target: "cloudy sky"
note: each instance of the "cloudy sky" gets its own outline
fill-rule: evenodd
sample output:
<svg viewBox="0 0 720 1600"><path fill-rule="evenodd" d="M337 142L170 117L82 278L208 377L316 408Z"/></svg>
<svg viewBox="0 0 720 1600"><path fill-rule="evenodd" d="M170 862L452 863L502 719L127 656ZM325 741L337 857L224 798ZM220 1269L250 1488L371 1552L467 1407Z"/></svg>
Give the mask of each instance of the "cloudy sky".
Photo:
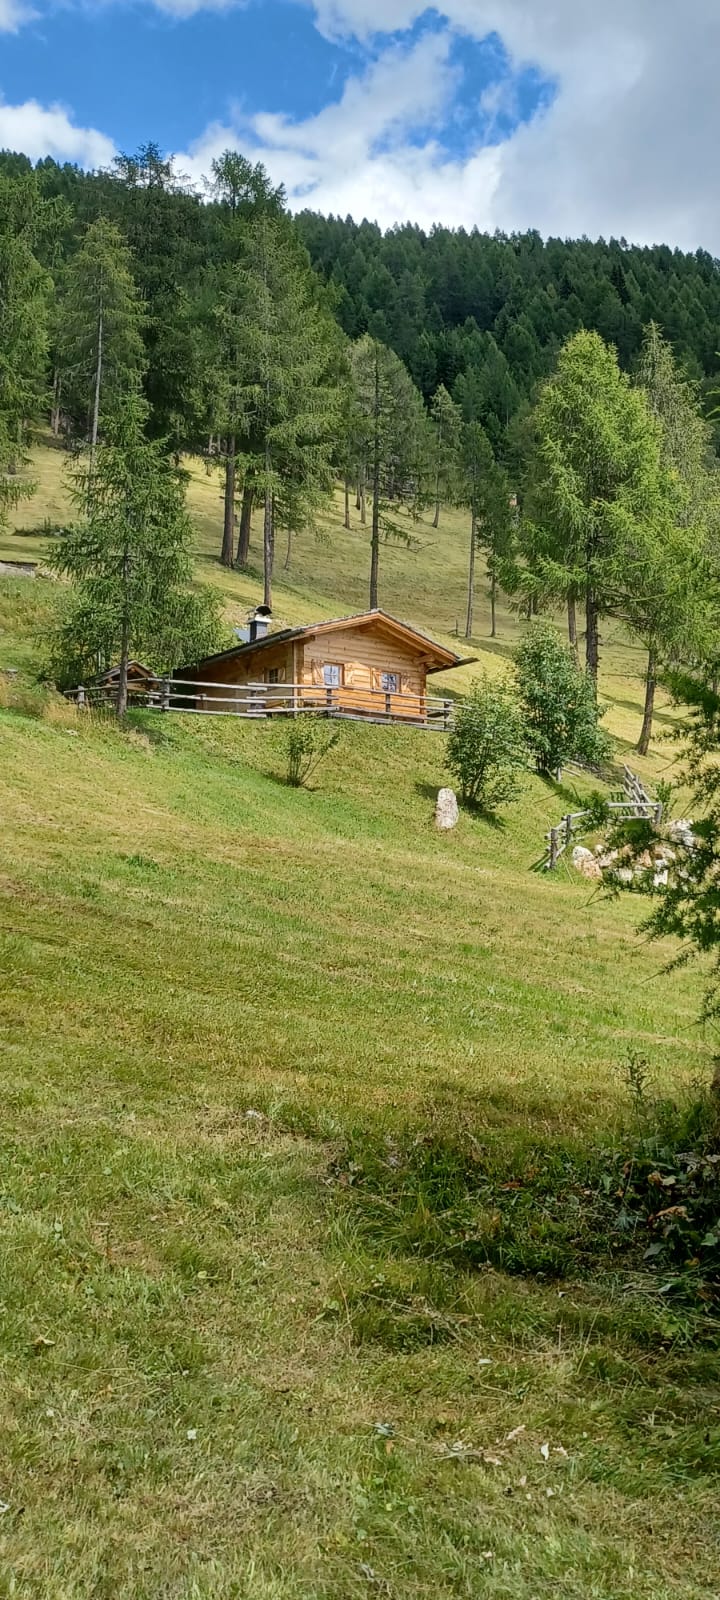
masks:
<svg viewBox="0 0 720 1600"><path fill-rule="evenodd" d="M402 220L504 229L538 228L543 234L610 236L720 251L716 153L720 143L720 0L441 0L430 8L416 0L0 0L0 146L96 166L150 138L177 156L182 170L199 181L215 155L232 144L264 162L275 181L284 181L292 206L376 219L385 227Z"/></svg>

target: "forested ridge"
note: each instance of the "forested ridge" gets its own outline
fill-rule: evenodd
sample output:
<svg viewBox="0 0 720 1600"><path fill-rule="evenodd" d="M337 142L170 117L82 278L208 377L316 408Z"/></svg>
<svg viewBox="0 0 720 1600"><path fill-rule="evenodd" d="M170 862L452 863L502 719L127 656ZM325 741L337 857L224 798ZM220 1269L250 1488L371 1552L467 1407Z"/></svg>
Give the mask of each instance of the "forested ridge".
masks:
<svg viewBox="0 0 720 1600"><path fill-rule="evenodd" d="M716 381L720 340L720 264L707 252L684 253L662 244L644 248L621 241L543 239L536 231L510 236L436 227L429 233L409 224L383 232L375 223L303 213L293 225L328 293L328 300L343 332L353 340L368 331L400 356L427 402L441 383L452 392L459 376L473 369L482 373L485 424L495 449L503 452L507 424L529 404L540 380L552 371L562 343L581 327L592 328L617 348L621 366L629 370L639 355L644 325L657 321L686 372L707 392ZM200 423L197 387L201 384L201 310L213 272L228 254L223 222L228 202L190 191L153 146L120 160L112 172L90 173L46 159L34 168L40 196L56 204L60 227L38 252L51 270L78 249L85 226L102 215L120 226L131 248L136 279L148 312L146 388L161 432L171 431L179 416ZM0 155L0 172L19 175L33 170L26 156Z"/></svg>
<svg viewBox="0 0 720 1600"><path fill-rule="evenodd" d="M58 682L130 654L195 659L219 634L220 620L190 595L192 530L183 504L182 457L200 453L224 485L217 554L224 566L247 566L252 512L262 520L263 599L271 608L278 534L289 566L295 533L314 529L338 482L344 485L346 529L353 501L369 547L369 605L382 603L382 546L389 540L415 547L415 526L427 512L438 529L447 505L466 511L468 532L466 638L473 638L476 555L481 553L489 581L493 637L498 593L502 588L527 615L566 608L569 647L577 654L584 637L585 667L596 691L603 619L620 618L648 651L647 691L641 750L650 736L656 676L665 665L699 666L717 676L720 603L720 481L713 424L720 324L720 265L707 253L631 247L623 241L570 241L402 226L383 234L376 225L290 212L265 170L232 150L217 158L200 194L151 143L99 173L6 153L0 164L0 514L33 487L21 469L32 434L43 422L80 459L72 480L78 521L53 558L75 587L53 667Z"/></svg>

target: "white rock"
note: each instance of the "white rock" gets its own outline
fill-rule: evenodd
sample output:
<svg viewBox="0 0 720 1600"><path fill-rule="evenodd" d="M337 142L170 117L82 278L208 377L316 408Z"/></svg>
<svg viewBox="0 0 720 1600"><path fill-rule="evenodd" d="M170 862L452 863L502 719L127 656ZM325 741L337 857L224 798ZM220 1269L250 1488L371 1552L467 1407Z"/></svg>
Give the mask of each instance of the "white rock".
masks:
<svg viewBox="0 0 720 1600"><path fill-rule="evenodd" d="M668 837L672 842L680 845L687 850L692 850L696 842L693 830L693 824L691 819L675 819L668 824Z"/></svg>
<svg viewBox="0 0 720 1600"><path fill-rule="evenodd" d="M459 810L456 795L452 788L441 788L438 794L435 811L435 819L436 827L442 831L449 831L457 825L459 818Z"/></svg>
<svg viewBox="0 0 720 1600"><path fill-rule="evenodd" d="M655 888L667 886L668 882L668 871L666 868L662 870L656 871L653 877L653 885Z"/></svg>
<svg viewBox="0 0 720 1600"><path fill-rule="evenodd" d="M576 845L572 852L572 865L584 878L591 880L600 880L602 876L602 869L593 852L584 846Z"/></svg>
<svg viewBox="0 0 720 1600"><path fill-rule="evenodd" d="M617 870L617 881L627 886L634 882L634 876L633 872L630 868L624 867Z"/></svg>

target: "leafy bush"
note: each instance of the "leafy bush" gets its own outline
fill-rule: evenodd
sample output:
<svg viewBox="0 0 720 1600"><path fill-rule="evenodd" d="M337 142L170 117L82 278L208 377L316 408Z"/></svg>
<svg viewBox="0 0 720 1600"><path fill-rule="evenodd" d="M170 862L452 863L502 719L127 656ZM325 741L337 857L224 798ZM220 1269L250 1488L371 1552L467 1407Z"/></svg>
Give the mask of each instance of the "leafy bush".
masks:
<svg viewBox="0 0 720 1600"><path fill-rule="evenodd" d="M289 786L297 788L305 785L312 774L339 741L340 733L338 729L330 729L323 719L311 713L304 714L289 721L283 729L283 751L286 763L285 780Z"/></svg>
<svg viewBox="0 0 720 1600"><path fill-rule="evenodd" d="M515 800L520 791L518 776L526 761L526 743L521 714L512 693L507 686L484 677L474 682L469 693L459 704L453 729L448 738L446 761L448 768L458 783L463 802L491 812L502 804Z"/></svg>
<svg viewBox="0 0 720 1600"><path fill-rule="evenodd" d="M579 667L569 646L565 645L551 624L541 621L533 624L518 647L515 657L518 688L526 723L527 737L539 770L545 773L557 773L569 760L578 760L594 766L601 764L608 756L610 749L609 737L599 726L600 712L597 705L593 683L589 675Z"/></svg>

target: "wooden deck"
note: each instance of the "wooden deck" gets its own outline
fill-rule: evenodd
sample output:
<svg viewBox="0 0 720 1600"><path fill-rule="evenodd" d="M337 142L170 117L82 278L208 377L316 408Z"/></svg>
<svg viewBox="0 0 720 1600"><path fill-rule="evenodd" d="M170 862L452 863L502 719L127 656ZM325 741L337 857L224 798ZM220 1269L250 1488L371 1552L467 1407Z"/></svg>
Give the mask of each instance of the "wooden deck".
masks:
<svg viewBox="0 0 720 1600"><path fill-rule="evenodd" d="M445 697L342 686L332 688L304 683L249 683L234 685L226 683L167 678L148 678L141 687L136 681L128 685L128 706L167 713L238 717L242 719L274 719L313 714L339 720L354 720L385 725L398 725L446 731L453 726L453 699ZM110 685L81 686L66 693L78 706L110 710L114 706L116 690Z"/></svg>

